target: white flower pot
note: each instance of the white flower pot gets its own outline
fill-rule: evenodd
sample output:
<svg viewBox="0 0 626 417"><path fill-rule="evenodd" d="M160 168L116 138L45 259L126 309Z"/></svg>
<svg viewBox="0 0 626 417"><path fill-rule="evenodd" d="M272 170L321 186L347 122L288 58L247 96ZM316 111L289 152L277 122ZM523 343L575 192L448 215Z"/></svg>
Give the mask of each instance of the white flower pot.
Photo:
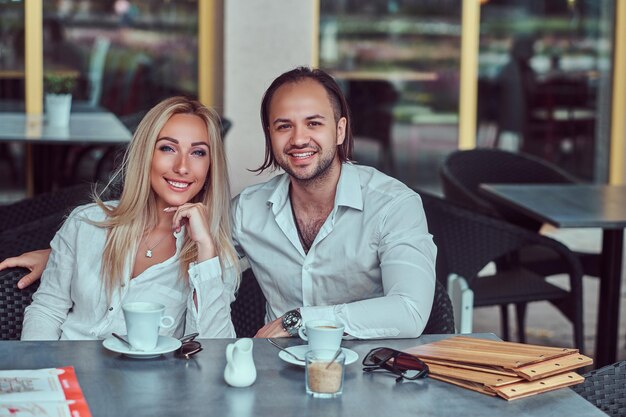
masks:
<svg viewBox="0 0 626 417"><path fill-rule="evenodd" d="M45 103L47 122L49 125L54 126L65 127L69 125L72 98L72 94L51 94L47 93L45 97Z"/></svg>

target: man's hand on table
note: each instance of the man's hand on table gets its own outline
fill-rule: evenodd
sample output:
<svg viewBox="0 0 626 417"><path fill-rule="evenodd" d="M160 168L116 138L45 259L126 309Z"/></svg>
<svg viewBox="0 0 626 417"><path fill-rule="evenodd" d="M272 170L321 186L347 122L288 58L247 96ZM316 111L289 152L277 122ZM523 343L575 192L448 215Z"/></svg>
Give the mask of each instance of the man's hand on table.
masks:
<svg viewBox="0 0 626 417"><path fill-rule="evenodd" d="M256 333L255 337L260 338L268 338L285 337L289 337L289 334L283 329L282 322L282 317L280 317L275 320L268 323L264 326Z"/></svg>

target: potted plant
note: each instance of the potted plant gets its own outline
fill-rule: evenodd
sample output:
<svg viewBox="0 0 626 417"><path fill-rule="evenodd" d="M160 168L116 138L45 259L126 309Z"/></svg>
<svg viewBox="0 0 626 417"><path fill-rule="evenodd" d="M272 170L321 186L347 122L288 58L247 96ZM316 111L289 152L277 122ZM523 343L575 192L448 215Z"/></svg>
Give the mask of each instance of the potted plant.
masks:
<svg viewBox="0 0 626 417"><path fill-rule="evenodd" d="M56 73L47 73L44 77L45 104L48 123L53 126L59 126L64 127L69 125L69 121L71 108L72 94L76 84L76 75L72 74Z"/></svg>

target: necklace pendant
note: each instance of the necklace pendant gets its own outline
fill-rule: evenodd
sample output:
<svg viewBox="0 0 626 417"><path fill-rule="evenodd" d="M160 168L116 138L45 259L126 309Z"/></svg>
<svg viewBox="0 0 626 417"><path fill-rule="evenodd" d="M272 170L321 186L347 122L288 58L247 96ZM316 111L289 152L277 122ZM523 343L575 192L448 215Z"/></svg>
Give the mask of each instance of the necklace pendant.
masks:
<svg viewBox="0 0 626 417"><path fill-rule="evenodd" d="M145 254L146 257L151 258L152 258L153 254L152 255L152 250L148 249Z"/></svg>

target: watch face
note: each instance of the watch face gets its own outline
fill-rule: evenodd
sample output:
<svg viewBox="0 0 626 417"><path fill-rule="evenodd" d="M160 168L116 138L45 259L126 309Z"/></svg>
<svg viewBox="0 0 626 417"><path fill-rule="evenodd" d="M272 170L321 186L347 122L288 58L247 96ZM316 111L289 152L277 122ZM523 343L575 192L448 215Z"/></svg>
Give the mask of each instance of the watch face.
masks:
<svg viewBox="0 0 626 417"><path fill-rule="evenodd" d="M301 317L298 311L293 311L293 310L286 313L283 317L283 329L293 336L296 332L298 327L300 327Z"/></svg>

